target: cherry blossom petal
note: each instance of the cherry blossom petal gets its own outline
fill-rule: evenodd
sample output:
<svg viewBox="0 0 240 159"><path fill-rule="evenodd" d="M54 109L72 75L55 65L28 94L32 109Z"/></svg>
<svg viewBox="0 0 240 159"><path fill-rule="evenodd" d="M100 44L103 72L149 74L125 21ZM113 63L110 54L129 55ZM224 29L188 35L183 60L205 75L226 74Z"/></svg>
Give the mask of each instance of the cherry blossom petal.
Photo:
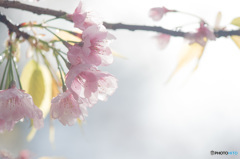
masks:
<svg viewBox="0 0 240 159"><path fill-rule="evenodd" d="M33 119L33 123L35 128L39 129L39 128L43 127L43 118L42 111L35 105L34 104L31 96L23 91L18 89L14 86L13 87L6 90L4 90L0 91L0 132L6 130L11 131L16 123L20 120L24 118L28 118Z"/></svg>
<svg viewBox="0 0 240 159"><path fill-rule="evenodd" d="M75 99L70 91L66 91L66 92L60 94L56 97L52 99L52 103L50 111L51 116L53 119L57 119L64 125L68 125L70 126L74 124L79 117L82 121L86 115L87 117L87 112L86 107L88 104L86 100L78 98L80 99L77 100Z"/></svg>
<svg viewBox="0 0 240 159"><path fill-rule="evenodd" d="M116 78L111 75L111 74L97 70L97 68L90 65L83 65L79 64L71 68L68 73L66 79L66 84L69 89L73 94L76 99L81 98L87 98L89 102L89 103L94 104L99 100L107 100L107 96L113 94L117 87L117 82Z"/></svg>
<svg viewBox="0 0 240 159"><path fill-rule="evenodd" d="M161 50L165 49L169 43L171 36L170 35L159 33L161 34L159 34L156 36L154 37L157 39L159 46Z"/></svg>
<svg viewBox="0 0 240 159"><path fill-rule="evenodd" d="M114 36L107 32L107 30L103 28L101 28L95 25L94 25L84 30L82 36L83 42L83 46L76 44L72 46L70 44L68 47L69 51L68 52L68 58L70 62L72 65L83 64L90 64L94 65L99 66L99 65L104 66L111 64L113 61L113 56L111 51L109 47L108 46L108 41L115 38L114 37Z"/></svg>
<svg viewBox="0 0 240 159"><path fill-rule="evenodd" d="M99 23L95 20L93 18L89 13L90 12L86 12L83 8L83 5L81 1L80 2L78 6L75 10L74 13L69 15L69 17L73 20L74 24L74 27L78 28L82 30L84 30L90 26L93 25L97 24Z"/></svg>
<svg viewBox="0 0 240 159"><path fill-rule="evenodd" d="M32 155L30 151L28 150L22 150L21 152L20 150L19 156L15 159L31 159L32 157Z"/></svg>

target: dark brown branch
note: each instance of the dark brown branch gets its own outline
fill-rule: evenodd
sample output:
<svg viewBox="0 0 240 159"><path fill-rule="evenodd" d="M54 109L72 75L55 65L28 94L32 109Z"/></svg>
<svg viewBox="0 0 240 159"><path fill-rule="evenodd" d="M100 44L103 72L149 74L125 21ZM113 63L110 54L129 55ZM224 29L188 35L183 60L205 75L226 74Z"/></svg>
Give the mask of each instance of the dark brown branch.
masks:
<svg viewBox="0 0 240 159"><path fill-rule="evenodd" d="M128 25L120 23L116 23L114 24L103 22L105 23L103 23L106 28L109 29L115 30L120 29L124 29L133 31L137 30L150 31L159 32L171 35L172 36L178 36L183 37L187 34L185 32L169 30L162 27L152 26L133 25Z"/></svg>
<svg viewBox="0 0 240 159"><path fill-rule="evenodd" d="M6 8L12 8L19 9L31 12L37 14L41 15L42 14L49 15L66 19L66 20L70 20L65 17L62 16L69 14L66 12L62 11L58 11L50 9L38 7L21 3L17 1L12 1L0 0L0 6ZM119 29L124 29L133 31L138 30L148 31L159 32L173 36L184 37L187 33L185 32L166 29L162 27L152 26L134 25L130 25L118 23L112 24L114 23L110 23L104 22L104 26L108 29L116 30ZM214 33L217 38L220 37L225 37L235 35L240 35L240 30L234 30L230 31L222 30L217 30L219 31L214 31Z"/></svg>
<svg viewBox="0 0 240 159"><path fill-rule="evenodd" d="M4 23L7 27L8 27L9 31L10 34L14 32L15 32L18 38L21 37L25 38L23 39L27 39L31 36L30 35L26 33L19 30L18 26L15 25L10 22L10 20L8 20L6 16L1 13L0 14L0 22Z"/></svg>
<svg viewBox="0 0 240 159"><path fill-rule="evenodd" d="M39 7L26 4L18 2L19 1L10 1L0 0L0 6L4 7L5 8L12 8L19 9L27 11L40 15L42 14L49 15L57 17L60 17L66 15L67 13L63 11L58 11L50 9L44 8Z"/></svg>
<svg viewBox="0 0 240 159"><path fill-rule="evenodd" d="M219 31L215 31L214 33L216 37L224 37L236 35L240 35L240 30L233 30L229 31L223 30L217 30Z"/></svg>

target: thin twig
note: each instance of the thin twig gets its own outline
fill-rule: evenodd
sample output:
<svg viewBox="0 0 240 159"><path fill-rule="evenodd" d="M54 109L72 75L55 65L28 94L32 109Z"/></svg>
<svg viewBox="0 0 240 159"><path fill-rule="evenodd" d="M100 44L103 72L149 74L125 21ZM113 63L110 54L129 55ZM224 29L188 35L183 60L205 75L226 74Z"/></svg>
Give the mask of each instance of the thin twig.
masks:
<svg viewBox="0 0 240 159"><path fill-rule="evenodd" d="M172 36L177 36L184 37L186 34L186 32L178 31L169 30L162 27L156 26L152 26L136 25L130 25L119 23L110 23L104 22L103 25L108 29L116 30L121 29L123 29L133 31L140 30L145 31L149 31L160 32L166 34L168 34Z"/></svg>
<svg viewBox="0 0 240 159"><path fill-rule="evenodd" d="M52 10L52 9L38 7L26 4L21 3L17 1L10 1L0 0L0 7L8 8L12 8L19 9L31 12L37 14L41 15L42 14L54 16L60 18L62 18L66 20L71 21L66 15L68 15L68 13L63 11ZM116 30L121 29L123 29L133 31L138 30L149 31L158 32L166 34L173 36L184 37L188 33L186 32L178 31L166 29L162 27L156 26L133 25L129 25L120 23L111 23L103 22L103 25L108 29ZM214 33L217 38L221 37L225 37L235 35L240 35L240 30L232 30L228 31L224 30L216 30L218 31L214 31ZM0 21L2 21L1 18L0 16Z"/></svg>
<svg viewBox="0 0 240 159"><path fill-rule="evenodd" d="M7 19L7 17L1 13L0 14L0 22L4 23L8 28L9 30L9 34L12 34L10 33L15 32L17 36L17 38L21 37L21 35L24 39L28 39L30 36L30 35L26 33L19 30L18 26L15 25L11 23L11 21Z"/></svg>

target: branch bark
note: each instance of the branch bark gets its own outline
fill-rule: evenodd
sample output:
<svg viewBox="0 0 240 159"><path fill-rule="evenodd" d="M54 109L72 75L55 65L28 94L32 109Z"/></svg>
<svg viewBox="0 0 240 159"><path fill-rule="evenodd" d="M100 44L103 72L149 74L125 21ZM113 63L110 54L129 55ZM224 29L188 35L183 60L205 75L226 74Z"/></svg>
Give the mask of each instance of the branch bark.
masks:
<svg viewBox="0 0 240 159"><path fill-rule="evenodd" d="M58 11L50 9L44 8L39 7L26 4L16 1L11 1L1 0L0 2L0 6L6 8L12 8L19 9L27 11L40 15L42 14L49 15L57 17L60 17L67 14L66 12L62 11Z"/></svg>
<svg viewBox="0 0 240 159"><path fill-rule="evenodd" d="M44 14L47 15L56 16L54 17L62 18L66 20L71 21L70 19L66 19L68 18L64 15L68 15L68 13L63 11L59 11L45 8L38 7L22 3L21 3L17 1L12 1L0 0L0 7L9 8L13 8L27 11L40 15ZM103 25L108 29L116 30L123 29L133 31L139 30L148 31L158 32L166 34L173 36L180 37L186 37L184 36L188 33L186 32L178 31L166 29L162 27L158 26L153 26L135 25L131 25L119 23L111 23L103 22ZM225 37L235 35L240 35L240 30L229 30L231 31L223 30L216 30L218 31L214 31L214 33L217 38L221 37Z"/></svg>
<svg viewBox="0 0 240 159"><path fill-rule="evenodd" d="M15 32L18 38L21 37L25 38L23 39L27 39L31 36L30 35L24 32L19 30L18 26L15 25L10 22L10 20L8 20L6 16L1 13L0 14L0 22L4 23L8 28L9 29L9 33Z"/></svg>
<svg viewBox="0 0 240 159"><path fill-rule="evenodd" d="M103 25L108 29L116 30L123 29L133 31L139 30L146 31L150 31L159 32L173 36L185 37L186 33L187 34L186 32L178 31L169 30L162 27L156 26L152 26L136 25L130 25L119 23L111 23L103 22Z"/></svg>

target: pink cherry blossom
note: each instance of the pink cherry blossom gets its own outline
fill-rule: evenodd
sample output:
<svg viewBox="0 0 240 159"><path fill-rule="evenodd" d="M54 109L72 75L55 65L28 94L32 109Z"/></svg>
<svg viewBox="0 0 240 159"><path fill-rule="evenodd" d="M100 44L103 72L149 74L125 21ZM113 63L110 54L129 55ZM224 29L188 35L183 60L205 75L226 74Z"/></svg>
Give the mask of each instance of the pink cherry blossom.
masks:
<svg viewBox="0 0 240 159"><path fill-rule="evenodd" d="M215 36L213 31L212 31L207 27L204 25L204 22L201 22L200 25L200 27L198 28L196 33L189 33L184 37L190 41L190 44L194 43L198 43L203 46L207 45L206 44L206 40L208 39L209 40L215 40Z"/></svg>
<svg viewBox="0 0 240 159"><path fill-rule="evenodd" d="M105 72L102 72L95 67L90 65L84 64L78 64L80 65L73 66L69 71L66 78L66 84L68 88L73 94L75 99L84 98L88 100L90 104L95 104L98 100L102 100L103 101L107 100L107 96L112 95L116 89L117 87L117 79L110 74Z"/></svg>
<svg viewBox="0 0 240 159"><path fill-rule="evenodd" d="M166 48L170 40L171 35L170 37L170 35L159 33L161 34L159 34L156 36L154 37L157 39L160 49L162 50Z"/></svg>
<svg viewBox="0 0 240 159"><path fill-rule="evenodd" d="M19 156L15 159L31 159L32 157L31 152L28 150L22 150L19 154Z"/></svg>
<svg viewBox="0 0 240 159"><path fill-rule="evenodd" d="M52 103L50 111L51 116L53 119L57 119L64 125L69 125L69 126L74 124L78 118L82 120L83 120L86 115L87 117L87 111L86 107L89 105L85 99L80 98L77 100L75 99L70 91L67 91L60 94L56 97L52 99Z"/></svg>
<svg viewBox="0 0 240 159"><path fill-rule="evenodd" d="M73 20L74 24L75 27L80 29L83 30L84 30L90 26L95 24L98 22L95 22L91 16L90 16L88 12L84 11L83 6L81 0L78 6L75 10L73 14L69 15L69 17Z"/></svg>
<svg viewBox="0 0 240 159"><path fill-rule="evenodd" d="M113 61L113 57L110 49L108 46L108 40L111 40L115 38L114 36L107 32L108 31L104 28L100 28L96 25L92 25L92 26L83 31L82 36L83 42L83 46L76 44L72 46L68 47L69 48L68 57L69 60L72 65L83 64L92 64L97 66L101 65L105 66L111 64Z"/></svg>
<svg viewBox="0 0 240 159"><path fill-rule="evenodd" d="M24 118L28 118L33 119L33 123L35 128L39 128L43 127L43 118L42 111L35 105L34 104L31 96L23 91L16 88L16 86L12 86L12 87L6 90L4 90L0 91L0 132L6 130L10 131L13 130L14 125L20 120Z"/></svg>
<svg viewBox="0 0 240 159"><path fill-rule="evenodd" d="M166 9L168 8L162 7L158 7L150 9L149 14L149 15L154 21L158 21L162 19L162 18L166 13L170 11L171 10Z"/></svg>

